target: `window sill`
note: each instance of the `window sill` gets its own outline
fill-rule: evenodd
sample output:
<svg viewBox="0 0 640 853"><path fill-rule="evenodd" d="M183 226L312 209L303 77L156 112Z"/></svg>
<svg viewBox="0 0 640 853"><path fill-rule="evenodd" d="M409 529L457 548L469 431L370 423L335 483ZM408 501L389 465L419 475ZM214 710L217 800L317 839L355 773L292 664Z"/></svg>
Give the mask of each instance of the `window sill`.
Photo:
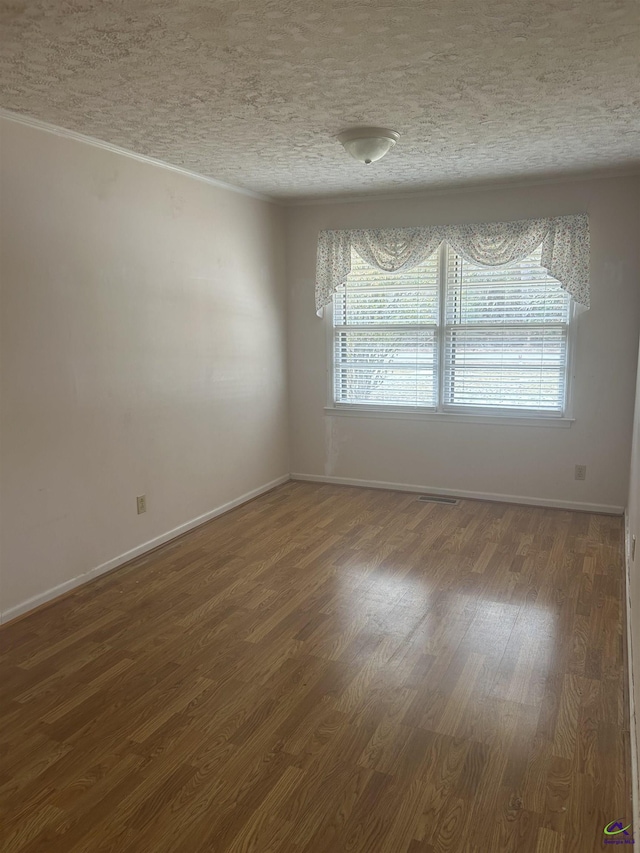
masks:
<svg viewBox="0 0 640 853"><path fill-rule="evenodd" d="M462 413L427 411L421 412L406 410L379 408L340 407L325 406L325 414L329 416L410 420L450 422L483 424L487 425L570 428L576 418L548 416L522 415L500 415L473 413Z"/></svg>

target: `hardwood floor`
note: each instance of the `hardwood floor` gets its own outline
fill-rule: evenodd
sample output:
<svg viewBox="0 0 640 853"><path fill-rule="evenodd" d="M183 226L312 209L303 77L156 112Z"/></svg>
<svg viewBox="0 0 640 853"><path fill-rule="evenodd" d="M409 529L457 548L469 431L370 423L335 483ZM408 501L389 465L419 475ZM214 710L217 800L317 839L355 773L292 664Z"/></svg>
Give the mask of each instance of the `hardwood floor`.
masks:
<svg viewBox="0 0 640 853"><path fill-rule="evenodd" d="M0 630L0 848L6 853L116 853L197 853L203 851L310 853L495 853L582 853L603 849L603 826L613 820L631 821L628 721L624 664L622 519L469 500L454 506L418 503L416 495L291 482Z"/></svg>

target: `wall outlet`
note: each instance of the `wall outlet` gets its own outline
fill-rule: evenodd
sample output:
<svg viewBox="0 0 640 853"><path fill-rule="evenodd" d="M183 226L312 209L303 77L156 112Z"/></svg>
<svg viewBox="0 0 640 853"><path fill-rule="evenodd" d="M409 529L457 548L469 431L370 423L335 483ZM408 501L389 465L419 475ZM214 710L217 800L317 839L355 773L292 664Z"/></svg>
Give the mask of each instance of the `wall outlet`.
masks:
<svg viewBox="0 0 640 853"><path fill-rule="evenodd" d="M636 542L636 536L634 535L632 536L631 549L631 560L633 561L635 560Z"/></svg>
<svg viewBox="0 0 640 853"><path fill-rule="evenodd" d="M137 513L142 514L146 512L146 495L142 495L137 497Z"/></svg>
<svg viewBox="0 0 640 853"><path fill-rule="evenodd" d="M575 465L575 480L586 480L587 465Z"/></svg>

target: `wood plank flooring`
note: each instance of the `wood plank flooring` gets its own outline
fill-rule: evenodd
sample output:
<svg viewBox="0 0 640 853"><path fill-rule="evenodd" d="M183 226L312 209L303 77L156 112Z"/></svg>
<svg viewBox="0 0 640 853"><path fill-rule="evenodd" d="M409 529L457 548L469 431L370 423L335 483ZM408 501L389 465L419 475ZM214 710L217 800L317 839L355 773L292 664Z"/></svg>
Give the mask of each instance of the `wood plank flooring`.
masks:
<svg viewBox="0 0 640 853"><path fill-rule="evenodd" d="M603 850L604 824L631 816L623 609L622 519L469 500L454 506L420 503L410 494L290 482L0 631L0 849L6 853L200 853L347 853L555 853Z"/></svg>

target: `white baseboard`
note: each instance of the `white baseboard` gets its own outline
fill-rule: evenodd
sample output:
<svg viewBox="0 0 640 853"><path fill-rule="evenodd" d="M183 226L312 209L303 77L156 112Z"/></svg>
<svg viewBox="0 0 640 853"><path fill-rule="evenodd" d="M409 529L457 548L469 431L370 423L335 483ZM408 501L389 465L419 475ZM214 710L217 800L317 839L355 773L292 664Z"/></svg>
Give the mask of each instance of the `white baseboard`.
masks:
<svg viewBox="0 0 640 853"><path fill-rule="evenodd" d="M10 621L82 584L112 570L186 532L262 494L291 479L296 480L420 493L432 493L457 497L569 509L617 515L623 514L623 507L520 496L447 489L430 486L296 473L284 475L175 528L75 577L26 600L0 613L0 624Z"/></svg>
<svg viewBox="0 0 640 853"><path fill-rule="evenodd" d="M434 494L454 497L483 500L564 509L611 515L623 515L624 507L620 506L542 498L518 495L512 495L444 488L431 486L359 479L300 473L291 473L291 479L296 480L340 485L344 485L418 493Z"/></svg>
<svg viewBox="0 0 640 853"><path fill-rule="evenodd" d="M638 745L634 685L632 631L630 583L631 553L631 544L628 513L625 509L625 586L626 630L628 674L631 765L632 785L632 808L633 828L634 832L640 832L640 800L638 770Z"/></svg>
<svg viewBox="0 0 640 853"><path fill-rule="evenodd" d="M273 480L247 493L148 541L86 572L26 600L0 613L0 624L5 623L99 576L119 567L135 558L204 523L288 481L291 477L287 474Z"/></svg>

